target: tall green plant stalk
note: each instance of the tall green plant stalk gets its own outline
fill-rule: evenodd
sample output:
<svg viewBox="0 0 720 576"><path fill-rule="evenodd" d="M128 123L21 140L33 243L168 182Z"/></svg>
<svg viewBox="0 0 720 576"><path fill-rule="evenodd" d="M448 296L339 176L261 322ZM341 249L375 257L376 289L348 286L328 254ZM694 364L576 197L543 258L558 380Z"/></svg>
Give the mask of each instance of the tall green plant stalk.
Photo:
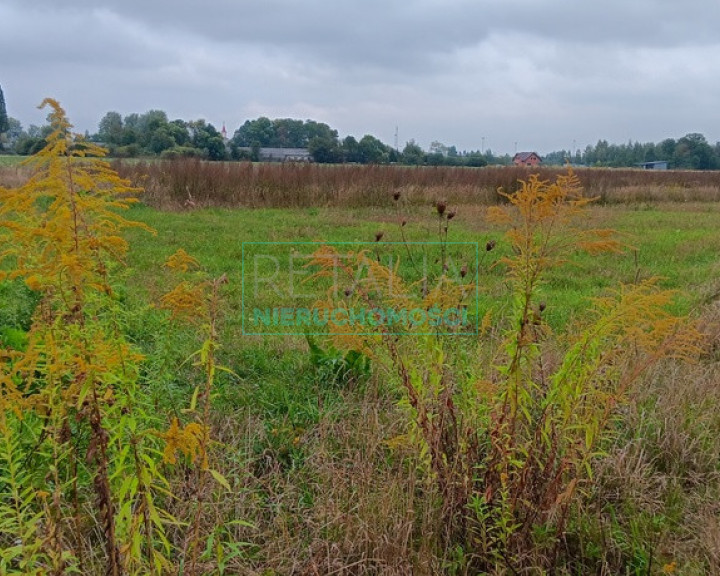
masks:
<svg viewBox="0 0 720 576"><path fill-rule="evenodd" d="M151 504L151 496L165 481L153 461L157 461L156 437L151 434L153 420L142 407L147 401L137 384L140 355L126 342L118 326L120 316L110 271L121 264L129 246L119 233L128 227L149 228L121 217L120 212L132 206L136 191L101 159L105 151L73 134L63 109L50 98L42 104L51 108L51 131L45 148L27 161L33 176L19 189L0 188L0 261L4 266L0 278L20 278L41 297L24 350L0 358L0 405L4 422L22 420L23 441L17 445L33 471L24 490L32 490L44 497L26 501L36 525L44 528L40 537L49 562L35 562L34 573L62 574L77 569L90 572L83 549L89 536L87 526L97 521L97 530L103 535L106 574L156 574L169 565L166 540L158 548L152 534L162 534L167 520ZM31 546L32 534L18 526L21 547ZM16 501L17 494L0 492L0 502ZM135 527L144 515L145 536ZM135 447L135 458L126 458L131 445ZM146 546L137 545L145 537Z"/></svg>
<svg viewBox="0 0 720 576"><path fill-rule="evenodd" d="M572 505L591 487L593 460L612 434L612 420L640 375L660 359L670 357L690 359L699 351L699 335L692 325L665 312L673 293L657 289L651 281L624 288L594 301L593 313L584 327L555 340L543 316L546 304L538 298L548 271L558 266L575 251L616 252L621 249L611 230L579 228L573 223L593 200L584 196L572 170L551 183L532 175L517 192L504 194L508 204L489 208L489 219L507 227L508 255L500 259L514 296L510 321L499 347L485 354L496 362L471 366L448 337L414 335L409 326L405 336L380 331L376 337L336 337L336 345L360 349L386 360L397 376L410 421L410 435L441 500L440 517L444 528L439 546L468 572L501 570L516 574L531 568L553 569ZM448 301L443 293L450 289L449 281L419 304L396 296L403 281L371 260L359 257L357 266L374 267L372 277L386 280L385 291L381 282L355 296L374 294L373 305L418 306ZM312 264L326 270L335 265L327 250L318 252ZM558 348L565 341L560 363L549 362L547 347ZM496 343L480 343L481 350ZM352 305L328 302L328 306Z"/></svg>
<svg viewBox="0 0 720 576"><path fill-rule="evenodd" d="M172 312L173 318L181 319L200 326L203 338L201 347L194 355L197 359L196 365L203 372L203 383L196 386L187 412L191 421L182 428L175 419L170 430L162 435L166 441L166 460L174 461L176 452L181 452L188 456L192 467L189 481L192 497L189 525L183 544L183 559L184 573L193 576L198 573L198 562L201 544L208 534L203 534L204 513L207 499L208 477L212 478L226 490L230 489L228 482L218 471L211 467L210 454L210 442L212 394L218 370L228 370L217 364L216 354L219 348L218 324L220 320L221 287L228 282L224 275L214 280L207 280L201 271L196 279L182 281L162 299L162 306ZM181 249L168 259L167 267L178 272L185 273L198 269L200 264Z"/></svg>

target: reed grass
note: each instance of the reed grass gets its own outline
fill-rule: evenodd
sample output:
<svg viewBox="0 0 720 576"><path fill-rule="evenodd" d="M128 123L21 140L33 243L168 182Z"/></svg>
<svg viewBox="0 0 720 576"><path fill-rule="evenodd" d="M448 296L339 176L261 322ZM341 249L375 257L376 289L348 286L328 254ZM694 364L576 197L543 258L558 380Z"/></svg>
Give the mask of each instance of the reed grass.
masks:
<svg viewBox="0 0 720 576"><path fill-rule="evenodd" d="M214 163L193 159L164 162L117 162L115 167L122 176L145 188L144 201L155 207L169 209L215 206L234 207L297 207L330 206L337 207L392 206L393 194L400 192L409 203L423 204L443 198L452 203L491 205L502 201L498 191L515 192L520 180L527 179L531 169L520 167L490 167L480 168L297 164ZM674 171L652 171L628 169L601 169L589 168L576 171L587 193L606 203L628 203L646 201L720 201L720 172ZM555 166L532 170L543 180L555 180L564 170Z"/></svg>
<svg viewBox="0 0 720 576"><path fill-rule="evenodd" d="M168 161L138 161L116 160L112 165L123 177L144 188L142 200L152 207L175 210L203 207L297 208L306 207L392 207L393 195L399 192L410 204L423 205L442 198L453 204L493 205L503 200L497 190L516 191L519 180L526 179L532 171L545 180L555 180L564 170L559 167L543 167L533 170L522 167L417 167L378 165L277 164L241 162L209 162L196 159L183 159ZM720 171L656 171L608 168L580 168L575 171L588 195L597 196L602 204L635 204L645 202L720 202ZM19 164L0 165L0 184L9 187L19 186L28 179L29 172Z"/></svg>

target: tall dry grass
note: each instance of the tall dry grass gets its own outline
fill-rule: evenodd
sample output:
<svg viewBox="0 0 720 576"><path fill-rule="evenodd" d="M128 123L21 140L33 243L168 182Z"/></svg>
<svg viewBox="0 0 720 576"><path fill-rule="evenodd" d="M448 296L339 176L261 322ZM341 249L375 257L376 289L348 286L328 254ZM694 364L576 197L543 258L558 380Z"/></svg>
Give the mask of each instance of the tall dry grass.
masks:
<svg viewBox="0 0 720 576"><path fill-rule="evenodd" d="M316 425L300 434L296 441L307 455L301 466L289 466L274 446L262 417L247 411L217 415L214 431L219 441L236 449L236 457L220 463L220 470L228 478L242 479L242 485L235 485L232 494L214 504L214 516L227 519L244 518L249 525L232 527L232 538L238 542L249 542L242 556L231 562L228 572L234 574L364 575L369 574L420 576L440 573L442 560L436 548L439 524L434 496L417 470L416 457L410 451L399 453L388 446L387 440L399 434L405 424L403 415L376 385L367 389L338 391L344 397L337 409L329 410ZM178 506L188 506L180 498Z"/></svg>
<svg viewBox="0 0 720 576"><path fill-rule="evenodd" d="M543 167L536 169L517 167L490 167L480 168L291 164L213 163L191 159L177 161L144 163L117 163L116 167L122 176L145 188L144 200L152 206L172 209L201 206L286 207L332 206L349 207L391 205L393 193L399 191L409 203L425 204L442 197L453 203L489 205L499 202L498 190L515 191L520 180L527 179L530 173L538 173L543 180L554 180L565 170L558 167ZM601 202L616 203L650 201L720 201L720 172L666 171L652 171L625 169L581 169L576 172L588 194L600 197Z"/></svg>
<svg viewBox="0 0 720 576"><path fill-rule="evenodd" d="M443 198L454 204L489 205L501 201L497 190L515 191L520 179L527 179L530 173L538 173L543 180L555 180L565 169L558 167L542 167L534 169L518 167L494 167L474 168L452 167L419 167L372 165L270 164L205 162L195 158L170 161L133 162L116 160L112 166L124 177L145 189L142 199L149 205L163 209L182 209L213 206L234 207L297 207L330 206L340 207L391 206L393 193L398 192L410 203L423 204ZM587 168L576 171L586 192L606 203L673 202L720 202L720 171L652 171L633 169ZM28 173L24 166L0 167L0 184L15 188L27 180Z"/></svg>
<svg viewBox="0 0 720 576"><path fill-rule="evenodd" d="M228 574L360 575L364 574L403 575L459 574L451 556L441 548L440 497L419 471L417 456L412 450L387 441L404 431L407 416L377 383L363 390L339 390L345 399L297 438L308 456L301 467L286 467L272 445L263 417L247 411L217 415L212 435L225 445L235 447L235 457L217 463L224 476L242 480L225 499L213 503L213 518L244 518L252 525L229 527L235 542L248 542L243 555L229 562ZM695 367L670 359L651 369L624 410L615 439L595 463L596 477L587 503L575 511L555 569L555 574L659 574L720 575L720 412L720 305L710 304L701 317L710 345L707 353ZM188 506L179 498L178 506Z"/></svg>
<svg viewBox="0 0 720 576"><path fill-rule="evenodd" d="M0 166L0 185L9 188L14 188L22 186L27 181L30 176L30 170L24 166L14 165L16 166Z"/></svg>
<svg viewBox="0 0 720 576"><path fill-rule="evenodd" d="M720 413L717 408L720 401L720 301L707 306L700 317L707 339L708 351L697 365L689 366L667 361L656 366L647 376L624 415L622 431L598 467L596 488L589 506L580 512L590 526L586 536L604 544L601 553L584 565L595 564L605 574L616 574L625 571L629 565L635 566L637 573L671 573L720 575Z"/></svg>

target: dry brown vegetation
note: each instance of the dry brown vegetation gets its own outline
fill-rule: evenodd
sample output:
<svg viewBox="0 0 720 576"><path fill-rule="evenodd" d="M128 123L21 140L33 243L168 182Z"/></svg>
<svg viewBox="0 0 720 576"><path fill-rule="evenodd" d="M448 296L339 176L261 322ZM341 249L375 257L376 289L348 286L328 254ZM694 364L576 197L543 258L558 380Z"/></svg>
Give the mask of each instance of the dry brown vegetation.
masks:
<svg viewBox="0 0 720 576"><path fill-rule="evenodd" d="M513 191L518 188L518 182L528 178L531 169L516 167L469 168L290 164L212 163L195 160L183 160L170 162L134 163L116 163L119 173L145 189L143 199L152 206L167 208L206 206L284 207L330 206L376 206L391 205L393 192L399 192L411 203L424 204L442 197L453 203L474 204L493 204L499 201L498 189ZM677 201L720 201L720 172L654 171L623 169L581 169L578 175L588 195L599 197L601 202L617 203L664 200ZM533 171L543 180L553 180L565 170L561 168L541 168Z"/></svg>
<svg viewBox="0 0 720 576"><path fill-rule="evenodd" d="M206 162L194 158L171 161L133 162L117 160L112 164L121 176L144 188L142 200L152 206L167 209L178 209L213 206L274 207L344 206L350 207L391 205L393 193L399 191L410 203L425 204L443 196L451 203L488 205L501 201L497 190L515 191L519 182L535 172L544 180L553 180L565 170L559 167L543 167L533 170L521 167L494 167L476 168L367 165L269 164ZM605 203L720 201L720 171L652 171L636 169L598 168L580 168L577 173L587 193ZM0 167L0 184L11 187L21 185L28 178L28 171L22 166Z"/></svg>

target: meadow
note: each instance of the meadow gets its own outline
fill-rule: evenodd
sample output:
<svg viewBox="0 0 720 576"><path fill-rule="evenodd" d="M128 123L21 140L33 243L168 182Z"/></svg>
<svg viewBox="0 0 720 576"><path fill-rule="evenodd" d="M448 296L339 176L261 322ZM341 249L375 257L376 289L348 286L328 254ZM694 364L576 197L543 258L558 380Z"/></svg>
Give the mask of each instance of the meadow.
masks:
<svg viewBox="0 0 720 576"><path fill-rule="evenodd" d="M73 369L62 359L70 425L44 412L12 425L12 404L3 403L3 462L14 472L18 462L8 447L47 453L48 465L23 481L0 474L2 567L8 573L104 573L115 551L108 548L107 511L91 497L104 462L89 447L101 421L111 434L104 447L122 461L122 438L132 446L147 444L147 470L137 474L121 467L108 477L109 500L116 502L118 551L117 573L252 574L715 574L720 573L720 416L720 322L719 299L720 191L717 174L580 170L580 183L597 201L584 206L561 185L547 201L548 187L518 187L531 173L515 169L465 170L352 167L218 165L191 162L115 165L121 174L146 190L122 216L147 226L122 231L130 250L110 265L112 304L87 295L87 318L77 321L77 306L53 317L54 292L29 275L1 283L0 340L8 350L32 350L33 330L50 314L54 326L41 334L46 347L54 330L102 332L92 322L109 321L111 342L140 351L131 402L122 395L129 376L98 379L100 420L88 416L72 390ZM327 337L244 335L242 313L254 298L243 291L243 242L268 242L268 252L280 257L281 242L363 242L378 265L384 250L419 251L413 242L477 242L479 258L469 276L477 279L479 335L390 335L342 343ZM521 195L538 193L530 208L548 215L529 220L535 231L518 239L507 232L523 228L508 220L524 210L496 193L498 186ZM22 402L7 391L22 380L15 353L3 355L4 400ZM0 186L18 187L25 173L0 171ZM213 314L181 324L175 319L207 304ZM665 314L689 317L697 336L679 337L686 325ZM550 414L556 405L580 416L561 431L570 416ZM622 285L627 302L614 309L609 302ZM512 396L513 382L527 383L527 398ZM45 380L44 361L34 365L34 382ZM571 388L557 388L567 380L582 389L575 402ZM497 422L510 413L516 422L512 431ZM19 488L48 492L35 502ZM199 299L195 286L212 289L213 297ZM37 394L30 385L17 388L25 398ZM550 182L563 171L541 173ZM515 402L516 413L496 407ZM608 407L607 415L594 412L593 406ZM162 505L156 519L146 512ZM139 431L124 438L127 425ZM615 322L618 333L602 331ZM25 522L18 546L16 529Z"/></svg>
<svg viewBox="0 0 720 576"><path fill-rule="evenodd" d="M237 563L239 573L453 573L453 563L434 555L429 539L437 538L432 502L417 501L423 491L407 453L400 459L387 444L401 433L405 413L394 404L394 392L386 388L382 372L368 381L334 371L331 364L343 358L329 356L325 365L313 357L303 336L243 336L240 324L240 243L260 241L372 241L380 229L388 241L398 241L400 227L395 215L383 208L213 209L172 212L138 206L130 214L159 232L153 239L139 232L133 243L137 248L129 260L129 285L138 301L155 300L165 287L154 262L181 246L194 255L214 277L227 273L221 358L238 376L223 383L218 392L217 436L239 455L241 467L222 470L228 477L242 475L244 494L237 495L241 518L253 524L236 537L247 543ZM569 551L571 565L585 555L586 568L602 573L655 574L679 565L686 574L714 573L719 552L715 499L720 487L718 472L717 367L714 359L695 367L665 363L639 383L620 425L622 430L598 464L597 484L583 520L591 551ZM632 283L658 275L662 286L679 291L674 310L707 321L717 339L718 268L720 203L642 203L591 208L586 225L615 228L628 246L623 254L575 255L564 269L553 271L540 293L547 306L547 322L558 329L588 314L592 300L619 283ZM485 221L485 206L457 205L452 235L456 241L498 242L496 261L507 251L500 228ZM480 307L505 315L511 307L511 294L499 268L484 278ZM407 235L415 239L435 239L434 210L430 205L409 208ZM153 358L160 343L143 327L136 338ZM178 363L193 350L173 337L174 363ZM161 395L184 383L174 375ZM471 350L477 337L458 337Z"/></svg>

